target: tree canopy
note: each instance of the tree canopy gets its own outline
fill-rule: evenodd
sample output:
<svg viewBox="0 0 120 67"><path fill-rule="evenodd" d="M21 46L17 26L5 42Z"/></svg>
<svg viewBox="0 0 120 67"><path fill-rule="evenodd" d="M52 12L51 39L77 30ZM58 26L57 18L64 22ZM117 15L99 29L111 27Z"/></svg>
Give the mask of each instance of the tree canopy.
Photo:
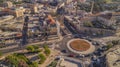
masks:
<svg viewBox="0 0 120 67"><path fill-rule="evenodd" d="M46 58L43 54L39 54L38 56L40 59L39 63L41 64L45 62Z"/></svg>

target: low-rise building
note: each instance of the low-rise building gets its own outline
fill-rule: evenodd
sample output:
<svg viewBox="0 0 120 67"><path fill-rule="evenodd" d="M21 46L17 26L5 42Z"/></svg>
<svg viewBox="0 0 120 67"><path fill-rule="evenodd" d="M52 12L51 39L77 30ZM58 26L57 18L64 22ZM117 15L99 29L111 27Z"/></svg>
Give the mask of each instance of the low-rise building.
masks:
<svg viewBox="0 0 120 67"><path fill-rule="evenodd" d="M13 15L16 17L20 17L24 15L24 13L25 9L21 7L22 8L13 8L9 9L11 8L4 8L6 9L2 10L3 12L8 14Z"/></svg>
<svg viewBox="0 0 120 67"><path fill-rule="evenodd" d="M38 13L38 9L37 5L33 4L31 4L30 7L32 13Z"/></svg>
<svg viewBox="0 0 120 67"><path fill-rule="evenodd" d="M9 8L13 7L13 6L12 2L8 1L7 1L2 4L4 8L5 7Z"/></svg>
<svg viewBox="0 0 120 67"><path fill-rule="evenodd" d="M87 1L85 0L80 0L81 3L85 3Z"/></svg>
<svg viewBox="0 0 120 67"><path fill-rule="evenodd" d="M56 67L83 67L82 63L80 63L82 62L75 59L67 57L61 57L59 61L58 62Z"/></svg>
<svg viewBox="0 0 120 67"><path fill-rule="evenodd" d="M8 16L4 16L0 17L0 23L3 22L8 21L14 18L14 16L10 15L6 15Z"/></svg>
<svg viewBox="0 0 120 67"><path fill-rule="evenodd" d="M109 52L106 56L106 61L107 67L120 67L120 46L116 46L118 47L113 48L113 50Z"/></svg>

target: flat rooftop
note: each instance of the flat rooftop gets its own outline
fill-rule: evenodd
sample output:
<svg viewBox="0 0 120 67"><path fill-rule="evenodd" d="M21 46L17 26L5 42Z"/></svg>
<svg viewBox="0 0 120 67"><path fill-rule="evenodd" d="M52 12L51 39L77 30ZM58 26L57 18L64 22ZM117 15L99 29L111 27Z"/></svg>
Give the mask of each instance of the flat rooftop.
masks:
<svg viewBox="0 0 120 67"><path fill-rule="evenodd" d="M61 58L61 63L60 61L59 67L82 67L82 65L78 60L74 60L69 58L63 58L65 59Z"/></svg>

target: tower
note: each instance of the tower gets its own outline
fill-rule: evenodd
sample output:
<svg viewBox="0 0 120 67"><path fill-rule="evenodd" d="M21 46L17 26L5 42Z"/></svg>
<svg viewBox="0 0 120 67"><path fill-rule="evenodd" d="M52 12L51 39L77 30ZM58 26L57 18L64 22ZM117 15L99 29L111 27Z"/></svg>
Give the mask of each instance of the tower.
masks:
<svg viewBox="0 0 120 67"><path fill-rule="evenodd" d="M22 33L22 45L20 46L23 46L27 44L28 34L27 36L28 26L29 17L27 15L24 20L24 23Z"/></svg>

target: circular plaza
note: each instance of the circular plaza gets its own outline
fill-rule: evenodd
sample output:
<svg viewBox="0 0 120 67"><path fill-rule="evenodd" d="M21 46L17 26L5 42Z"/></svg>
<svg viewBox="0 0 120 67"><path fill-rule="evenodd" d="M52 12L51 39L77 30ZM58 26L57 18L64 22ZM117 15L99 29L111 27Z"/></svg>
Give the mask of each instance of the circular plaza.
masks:
<svg viewBox="0 0 120 67"><path fill-rule="evenodd" d="M96 46L92 45L92 43L84 39L73 39L69 41L68 40L67 47L70 51L74 53L87 55L93 53L95 51L95 47Z"/></svg>

